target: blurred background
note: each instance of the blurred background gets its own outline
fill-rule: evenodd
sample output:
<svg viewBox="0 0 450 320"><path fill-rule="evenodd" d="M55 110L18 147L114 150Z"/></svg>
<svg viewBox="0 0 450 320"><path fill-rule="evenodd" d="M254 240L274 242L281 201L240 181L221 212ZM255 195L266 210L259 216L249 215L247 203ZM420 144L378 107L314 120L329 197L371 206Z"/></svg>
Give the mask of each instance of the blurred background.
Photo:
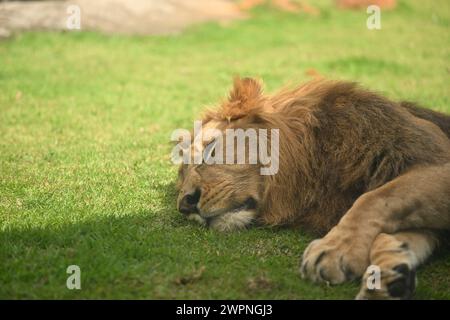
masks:
<svg viewBox="0 0 450 320"><path fill-rule="evenodd" d="M106 0L90 1L86 0L60 1L25 1L3 1L0 12L0 20L2 24L0 31L0 36L8 36L15 31L32 30L68 30L66 12L71 13L71 7L83 14L83 30L89 30L123 34L168 34L177 32L192 24L207 21L219 21L224 22L245 17L245 12L258 6L268 4L279 10L295 13L302 12L316 16L320 14L320 10L306 1L284 0L179 0L133 0L129 1L117 0ZM334 0L336 6L341 8L360 9L374 4L384 9L393 9L396 4L396 0Z"/></svg>

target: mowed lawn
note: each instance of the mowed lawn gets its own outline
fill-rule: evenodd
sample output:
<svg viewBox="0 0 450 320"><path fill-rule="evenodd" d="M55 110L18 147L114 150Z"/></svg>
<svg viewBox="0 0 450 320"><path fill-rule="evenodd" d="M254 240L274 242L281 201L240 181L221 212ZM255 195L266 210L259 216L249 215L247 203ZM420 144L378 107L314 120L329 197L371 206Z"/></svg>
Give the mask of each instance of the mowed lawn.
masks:
<svg viewBox="0 0 450 320"><path fill-rule="evenodd" d="M190 128L201 110L218 102L227 94L233 75L256 76L264 79L268 93L285 84L293 85L311 79L310 73L317 72L329 78L355 80L394 99L414 100L432 109L450 113L450 1L401 1L396 11L381 13L382 29L370 31L366 27L367 13L336 10L330 6L331 1L322 0L318 2L323 14L317 17L276 12L266 8L255 10L253 18L222 26L214 23L194 27L177 36L142 37L108 36L92 33L27 33L0 42L0 298L63 299L105 298L170 299L176 298L267 299L352 299L360 288L358 282L332 287L312 284L299 278L298 272L299 256L314 236L298 230L261 228L230 234L222 234L205 229L185 220L176 210L174 184L178 169L170 161L170 134L176 128ZM420 270L416 299L450 298L450 256L442 251ZM81 267L81 290L66 289L67 268L70 264Z"/></svg>

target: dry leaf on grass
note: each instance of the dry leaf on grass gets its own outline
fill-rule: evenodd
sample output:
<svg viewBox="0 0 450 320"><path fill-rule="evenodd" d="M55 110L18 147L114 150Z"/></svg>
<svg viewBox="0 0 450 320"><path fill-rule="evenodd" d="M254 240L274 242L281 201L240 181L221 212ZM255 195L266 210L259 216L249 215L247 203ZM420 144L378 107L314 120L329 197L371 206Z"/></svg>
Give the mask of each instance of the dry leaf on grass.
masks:
<svg viewBox="0 0 450 320"><path fill-rule="evenodd" d="M205 270L205 266L201 266L199 269L195 270L193 270L193 272L189 274L175 279L175 284L180 285L185 285L196 282L201 279L202 276Z"/></svg>

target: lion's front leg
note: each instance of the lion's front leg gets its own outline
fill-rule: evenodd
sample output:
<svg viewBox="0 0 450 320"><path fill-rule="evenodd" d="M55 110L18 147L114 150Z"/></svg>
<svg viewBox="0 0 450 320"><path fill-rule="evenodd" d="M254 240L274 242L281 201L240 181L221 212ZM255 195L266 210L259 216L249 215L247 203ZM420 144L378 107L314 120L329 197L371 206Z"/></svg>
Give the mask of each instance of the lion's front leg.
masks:
<svg viewBox="0 0 450 320"><path fill-rule="evenodd" d="M334 228L323 238L312 242L304 252L301 267L303 277L316 281L322 281L337 284L361 276L369 264L369 252L375 238L382 232L391 234L406 229L418 229L423 228L446 229L450 228L450 164L435 166L412 170L377 189L362 195Z"/></svg>

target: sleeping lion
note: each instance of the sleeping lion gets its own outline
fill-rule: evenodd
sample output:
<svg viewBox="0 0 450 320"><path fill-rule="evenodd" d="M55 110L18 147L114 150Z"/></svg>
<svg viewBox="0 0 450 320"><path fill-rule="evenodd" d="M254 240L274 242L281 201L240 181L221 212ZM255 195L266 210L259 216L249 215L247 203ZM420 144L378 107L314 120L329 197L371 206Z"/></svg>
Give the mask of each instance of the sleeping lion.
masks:
<svg viewBox="0 0 450 320"><path fill-rule="evenodd" d="M436 247L443 231L450 229L450 116L419 107L410 102L395 102L348 82L316 80L294 89L286 89L272 95L263 94L261 84L252 78L236 78L229 96L216 110L206 112L201 123L202 130L213 129L216 134L188 145L188 149L200 148L213 155L226 149L222 146L211 148L219 139L223 142L228 129L257 130L266 133L267 138L277 135L277 145L270 145L268 149L272 154L277 153L277 171L272 174L261 174L262 163L206 163L205 159L182 164L179 171L177 207L181 213L211 228L222 231L244 229L254 225L280 226L287 225L312 232L323 237L310 243L302 256L300 270L302 277L317 282L336 284L362 277L362 285L357 299L407 299L415 292L415 269L428 258ZM380 278L376 287L367 285L372 274L373 266L377 267ZM249 150L231 157L243 155L246 160L252 158ZM225 152L237 151L234 146Z"/></svg>

